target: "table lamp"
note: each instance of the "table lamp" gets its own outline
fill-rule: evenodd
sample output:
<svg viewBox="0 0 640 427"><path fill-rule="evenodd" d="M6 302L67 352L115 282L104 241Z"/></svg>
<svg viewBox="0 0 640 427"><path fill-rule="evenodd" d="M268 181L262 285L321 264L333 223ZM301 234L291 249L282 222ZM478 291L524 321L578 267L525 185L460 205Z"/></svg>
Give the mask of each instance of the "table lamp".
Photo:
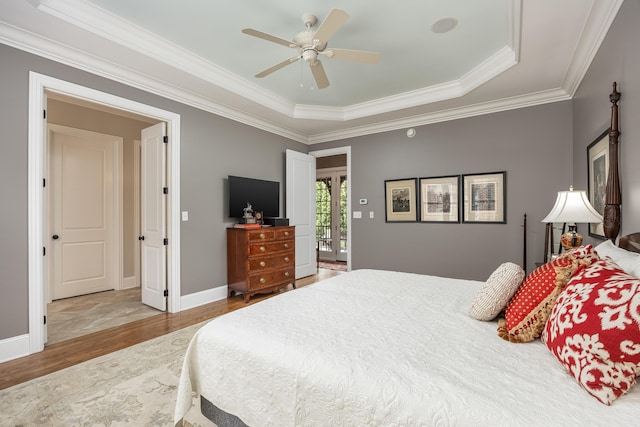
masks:
<svg viewBox="0 0 640 427"><path fill-rule="evenodd" d="M585 191L574 191L571 185L569 191L559 191L557 197L555 204L550 212L541 222L546 223L561 222L567 224L569 228L567 232L562 235L560 241L565 250L571 249L582 245L583 239L576 229L576 223L599 223L603 221L603 217L593 208L589 201Z"/></svg>

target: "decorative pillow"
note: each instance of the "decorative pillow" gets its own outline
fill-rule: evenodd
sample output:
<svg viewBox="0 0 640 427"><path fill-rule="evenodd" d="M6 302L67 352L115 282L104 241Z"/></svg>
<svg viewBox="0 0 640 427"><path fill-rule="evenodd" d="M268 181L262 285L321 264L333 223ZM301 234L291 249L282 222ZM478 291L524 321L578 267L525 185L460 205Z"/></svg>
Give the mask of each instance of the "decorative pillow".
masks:
<svg viewBox="0 0 640 427"><path fill-rule="evenodd" d="M627 274L609 258L604 258L583 269L574 276L558 298L543 332L542 340L561 363L586 391L603 403L609 405L616 399L631 389L640 373L640 279Z"/></svg>
<svg viewBox="0 0 640 427"><path fill-rule="evenodd" d="M530 342L540 336L555 301L558 296L571 277L579 268L587 263L586 259L578 259L572 254L566 254L539 267L529 274L508 304L505 313L505 319L500 319L498 325L498 335L505 340L512 342Z"/></svg>
<svg viewBox="0 0 640 427"><path fill-rule="evenodd" d="M518 264L507 262L500 265L490 276L477 294L469 310L470 316L478 320L487 321L495 319L504 308L515 293L525 277L525 272Z"/></svg>
<svg viewBox="0 0 640 427"><path fill-rule="evenodd" d="M594 250L593 246L590 244L585 246L581 246L577 248L571 249L565 252L560 254L559 257L571 255L575 256L578 259L584 259L589 262L586 264L591 264L600 258L598 252Z"/></svg>
<svg viewBox="0 0 640 427"><path fill-rule="evenodd" d="M611 240L607 240L594 247L600 257L609 257L627 273L636 277L640 277L640 254L628 251L619 247L615 246Z"/></svg>

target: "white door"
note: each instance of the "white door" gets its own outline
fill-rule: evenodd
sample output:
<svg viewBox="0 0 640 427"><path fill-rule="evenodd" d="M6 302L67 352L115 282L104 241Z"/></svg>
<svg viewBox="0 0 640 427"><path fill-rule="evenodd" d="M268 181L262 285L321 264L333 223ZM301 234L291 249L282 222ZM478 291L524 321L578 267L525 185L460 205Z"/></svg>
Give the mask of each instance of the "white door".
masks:
<svg viewBox="0 0 640 427"><path fill-rule="evenodd" d="M166 146L164 139L166 132L165 122L157 124L142 130L141 147L141 204L140 208L141 212L140 236L141 246L141 291L143 303L159 310L165 311L167 298L164 292L167 288L166 265L167 247L164 240L166 236L166 196L163 190L166 185Z"/></svg>
<svg viewBox="0 0 640 427"><path fill-rule="evenodd" d="M296 279L314 274L316 270L315 225L316 214L315 209L315 157L291 150L286 150L286 213L291 225L295 226L296 239L295 243L296 247L295 253L296 257Z"/></svg>
<svg viewBox="0 0 640 427"><path fill-rule="evenodd" d="M113 289L115 284L116 263L114 227L114 187L119 181L115 156L116 145L122 138L82 130L51 125L49 135L51 153L49 168L51 185L50 198L51 214L49 230L51 234L51 299L58 299Z"/></svg>

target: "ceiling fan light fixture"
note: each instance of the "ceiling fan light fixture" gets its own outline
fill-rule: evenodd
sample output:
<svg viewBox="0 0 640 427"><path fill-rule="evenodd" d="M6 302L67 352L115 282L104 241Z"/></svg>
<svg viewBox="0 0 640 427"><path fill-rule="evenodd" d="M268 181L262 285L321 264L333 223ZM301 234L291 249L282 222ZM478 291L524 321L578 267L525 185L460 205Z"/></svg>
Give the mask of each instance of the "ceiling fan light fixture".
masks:
<svg viewBox="0 0 640 427"><path fill-rule="evenodd" d="M307 63L311 64L315 63L318 53L315 49L308 48L310 49L304 49L302 53L302 57Z"/></svg>
<svg viewBox="0 0 640 427"><path fill-rule="evenodd" d="M446 17L438 20L433 23L431 27L432 32L439 34L445 33L450 31L456 27L458 22L456 18L450 17Z"/></svg>

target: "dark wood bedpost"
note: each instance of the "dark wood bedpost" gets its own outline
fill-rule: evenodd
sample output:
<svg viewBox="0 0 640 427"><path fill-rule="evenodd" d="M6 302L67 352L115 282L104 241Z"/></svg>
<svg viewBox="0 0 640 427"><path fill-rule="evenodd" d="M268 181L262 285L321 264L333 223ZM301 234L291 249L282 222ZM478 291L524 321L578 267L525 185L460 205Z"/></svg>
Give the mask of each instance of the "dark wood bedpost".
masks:
<svg viewBox="0 0 640 427"><path fill-rule="evenodd" d="M609 133L609 168L606 187L605 205L603 223L605 237L615 243L620 230L621 218L620 212L621 196L618 168L618 142L620 133L618 127L618 102L620 98L620 93L616 90L617 86L617 82L613 82L613 90L609 97L612 104L611 121L611 125Z"/></svg>

